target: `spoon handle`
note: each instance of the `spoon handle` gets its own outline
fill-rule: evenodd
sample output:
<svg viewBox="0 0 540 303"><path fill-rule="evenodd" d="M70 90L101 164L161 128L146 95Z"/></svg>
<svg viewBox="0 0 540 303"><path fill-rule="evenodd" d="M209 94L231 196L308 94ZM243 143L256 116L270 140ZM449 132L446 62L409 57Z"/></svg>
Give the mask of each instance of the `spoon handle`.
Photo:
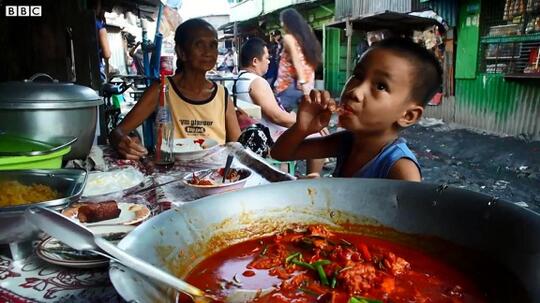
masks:
<svg viewBox="0 0 540 303"><path fill-rule="evenodd" d="M130 195L140 194L159 187L173 183L182 181L182 179L180 178L176 178L178 179L171 180L163 183L157 184L152 185L141 189L129 194Z"/></svg>
<svg viewBox="0 0 540 303"><path fill-rule="evenodd" d="M233 161L234 157L233 155L228 155L227 157L225 166L224 170L224 174L222 182L224 184L229 171Z"/></svg>
<svg viewBox="0 0 540 303"><path fill-rule="evenodd" d="M115 245L100 237L96 236L94 239L97 246L110 255L117 259L122 264L129 268L139 272L149 277L153 278L187 294L195 296L203 296L204 292L199 289L156 267L142 260L127 253L119 248Z"/></svg>

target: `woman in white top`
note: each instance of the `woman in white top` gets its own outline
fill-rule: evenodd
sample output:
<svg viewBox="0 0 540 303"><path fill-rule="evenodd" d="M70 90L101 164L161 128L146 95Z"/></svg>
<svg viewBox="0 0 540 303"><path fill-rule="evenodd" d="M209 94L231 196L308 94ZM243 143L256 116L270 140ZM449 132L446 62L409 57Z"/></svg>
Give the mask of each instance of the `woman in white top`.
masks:
<svg viewBox="0 0 540 303"><path fill-rule="evenodd" d="M275 141L282 133L296 122L296 114L293 112L288 112L279 105L268 82L262 76L267 72L269 63L269 53L264 41L258 38L252 38L243 44L240 54L240 65L241 69L238 75L238 78L233 89L233 93L236 94L237 99L255 104L261 106L262 118L261 123L269 128L272 139ZM317 176L322 169L323 160L319 159L315 160L308 160L307 167L307 173L311 176Z"/></svg>
<svg viewBox="0 0 540 303"><path fill-rule="evenodd" d="M289 127L295 123L297 116L293 113L289 113L282 108L278 103L269 84L262 76L267 72L269 64L269 53L264 41L258 38L251 38L242 46L240 60L241 71L239 71L238 78L233 89L233 93L236 94L237 99L255 104L261 107L262 117L261 123L269 128L274 141Z"/></svg>

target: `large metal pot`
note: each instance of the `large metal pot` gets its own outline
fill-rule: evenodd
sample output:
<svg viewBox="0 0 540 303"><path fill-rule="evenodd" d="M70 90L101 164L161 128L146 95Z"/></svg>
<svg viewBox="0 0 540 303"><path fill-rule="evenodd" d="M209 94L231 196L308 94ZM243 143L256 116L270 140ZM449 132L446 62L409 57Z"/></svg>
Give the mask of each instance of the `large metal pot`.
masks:
<svg viewBox="0 0 540 303"><path fill-rule="evenodd" d="M55 142L62 137L76 137L79 139L73 144L71 152L63 159L85 159L89 153L94 140L98 114L98 106L104 102L97 93L90 88L70 83L61 83L44 74L36 74L29 79L21 82L10 82L0 83L0 129L17 135L47 142ZM48 79L44 82L35 81L39 77Z"/></svg>
<svg viewBox="0 0 540 303"><path fill-rule="evenodd" d="M540 236L540 215L527 209L505 201L499 201L484 195L468 191L427 184L387 180L363 179L321 179L285 182L250 188L231 193L207 197L161 214L139 226L119 243L119 247L139 257L180 276L184 275L204 257L226 245L281 229L291 223L323 223L336 226L347 221L367 225L380 225L394 229L402 233L417 235L424 247L428 238L440 238L438 254L441 258L451 252L447 242L464 247L468 253L457 261L462 264L471 262L474 270L487 275L484 279L489 295L489 302L540 302ZM157 302L174 301L174 293L164 287L114 262L110 270L111 281L123 298L131 302ZM488 262L488 267L481 267L477 261ZM488 268L495 269L497 273L490 273Z"/></svg>

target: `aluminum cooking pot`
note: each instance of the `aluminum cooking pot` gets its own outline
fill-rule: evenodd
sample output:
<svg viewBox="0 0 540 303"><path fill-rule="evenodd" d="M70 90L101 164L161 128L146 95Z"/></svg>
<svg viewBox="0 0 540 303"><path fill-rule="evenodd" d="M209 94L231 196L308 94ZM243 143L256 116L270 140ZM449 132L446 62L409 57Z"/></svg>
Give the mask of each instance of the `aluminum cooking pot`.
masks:
<svg viewBox="0 0 540 303"><path fill-rule="evenodd" d="M0 130L21 136L47 142L54 142L63 137L77 137L78 139L72 146L71 152L65 156L63 160L76 159L85 159L89 153L94 140L98 114L98 106L104 102L97 93L90 88L70 83L61 83L45 74L36 74L28 80L17 82L8 82L0 83ZM37 81L38 77L46 81Z"/></svg>
<svg viewBox="0 0 540 303"><path fill-rule="evenodd" d="M284 229L292 223L323 223L339 228L340 224L347 222L361 224L366 231L370 225L387 227L400 235L420 239L415 245L440 244L432 252L444 259L452 257L457 258L452 264L471 265L472 271L483 276L480 287L488 293L488 302L540 302L540 236L540 214L506 201L498 201L488 196L469 191L428 184L389 180L365 179L337 179L303 180L277 183L204 198L160 214L138 227L119 243L119 247L134 255L180 276L186 275L197 263L210 254L233 243ZM132 302L174 302L174 292L116 263L111 263L110 278L115 288L125 300ZM458 246L468 253L450 255L452 246Z"/></svg>

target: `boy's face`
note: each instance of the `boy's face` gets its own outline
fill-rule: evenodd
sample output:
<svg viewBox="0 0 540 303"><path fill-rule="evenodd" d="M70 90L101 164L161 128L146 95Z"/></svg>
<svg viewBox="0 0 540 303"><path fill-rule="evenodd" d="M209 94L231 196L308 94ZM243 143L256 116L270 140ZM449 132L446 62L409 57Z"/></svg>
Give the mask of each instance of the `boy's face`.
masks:
<svg viewBox="0 0 540 303"><path fill-rule="evenodd" d="M423 108L410 98L416 72L412 63L391 50L375 48L366 53L355 68L352 76L347 83L341 95L341 103L345 111L340 117L340 124L348 130L366 133L380 133L414 124L421 115Z"/></svg>

